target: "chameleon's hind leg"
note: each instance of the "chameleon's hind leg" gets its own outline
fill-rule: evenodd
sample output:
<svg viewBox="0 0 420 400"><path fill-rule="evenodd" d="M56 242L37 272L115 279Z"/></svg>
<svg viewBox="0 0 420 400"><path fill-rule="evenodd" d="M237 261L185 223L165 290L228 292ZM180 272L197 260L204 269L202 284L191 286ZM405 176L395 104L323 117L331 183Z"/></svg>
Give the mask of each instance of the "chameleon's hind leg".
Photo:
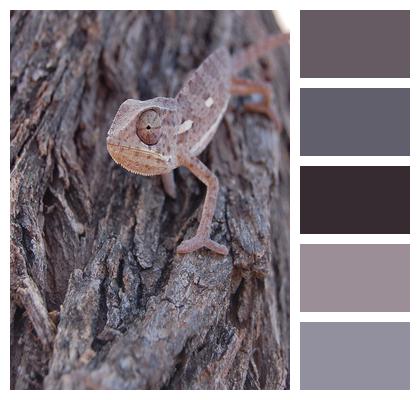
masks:
<svg viewBox="0 0 420 400"><path fill-rule="evenodd" d="M272 120L279 132L282 132L283 126L281 120L272 105L273 94L270 86L267 84L246 79L238 78L233 77L231 81L231 93L234 95L245 96L257 93L262 95L262 101L259 103L249 103L244 106L246 110L263 114Z"/></svg>
<svg viewBox="0 0 420 400"><path fill-rule="evenodd" d="M176 186L174 178L174 172L172 171L164 175L163 173L161 176L162 184L165 192L172 198L175 199L176 197Z"/></svg>
<svg viewBox="0 0 420 400"><path fill-rule="evenodd" d="M205 247L221 255L225 255L229 252L226 247L210 239L210 233L211 225L214 214L219 186L217 177L197 158L185 158L181 160L181 165L186 167L201 181L206 185L207 190L200 221L196 234L193 238L183 241L177 248L177 253L189 253L199 249Z"/></svg>

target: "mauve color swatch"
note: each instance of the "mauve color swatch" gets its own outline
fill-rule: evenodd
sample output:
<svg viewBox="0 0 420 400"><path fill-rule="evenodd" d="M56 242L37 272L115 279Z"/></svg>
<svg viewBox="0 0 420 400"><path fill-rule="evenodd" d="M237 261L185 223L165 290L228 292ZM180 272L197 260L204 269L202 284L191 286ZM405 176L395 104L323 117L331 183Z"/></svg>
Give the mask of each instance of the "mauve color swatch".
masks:
<svg viewBox="0 0 420 400"><path fill-rule="evenodd" d="M380 389L408 390L410 386L410 325L406 322L378 322L374 323L348 322L308 323L310 322L301 323L300 368L300 383L301 389L336 389L340 390L353 389Z"/></svg>
<svg viewBox="0 0 420 400"><path fill-rule="evenodd" d="M301 133L300 144L302 156L410 156L410 88L306 88L301 90L300 95L301 114L300 129Z"/></svg>
<svg viewBox="0 0 420 400"><path fill-rule="evenodd" d="M340 77L375 78L408 78L410 74L410 12L406 10L302 10L300 16L300 73L302 78L336 78Z"/></svg>
<svg viewBox="0 0 420 400"><path fill-rule="evenodd" d="M302 312L410 312L410 249L408 244L302 244L300 250L300 292L301 296L300 305Z"/></svg>
<svg viewBox="0 0 420 400"><path fill-rule="evenodd" d="M300 170L300 233L305 234L410 234L410 169L406 166L337 166L331 167L303 166Z"/></svg>

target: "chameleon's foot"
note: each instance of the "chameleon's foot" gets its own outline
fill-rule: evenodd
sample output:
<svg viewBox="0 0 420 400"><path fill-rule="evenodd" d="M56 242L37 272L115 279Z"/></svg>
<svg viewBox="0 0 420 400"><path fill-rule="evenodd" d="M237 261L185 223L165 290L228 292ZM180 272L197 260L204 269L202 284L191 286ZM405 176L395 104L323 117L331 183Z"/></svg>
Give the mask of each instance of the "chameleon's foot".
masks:
<svg viewBox="0 0 420 400"><path fill-rule="evenodd" d="M273 108L265 104L261 103L249 103L244 106L247 111L259 113L266 115L275 125L277 130L282 133L283 128L283 124L281 120L276 113Z"/></svg>
<svg viewBox="0 0 420 400"><path fill-rule="evenodd" d="M283 131L283 125L275 110L272 105L273 95L271 87L267 83L258 82L247 79L232 77L231 93L234 95L247 96L256 93L260 94L263 98L261 102L257 103L251 103L245 104L245 108L247 111L260 113L265 115L272 120L279 132Z"/></svg>
<svg viewBox="0 0 420 400"><path fill-rule="evenodd" d="M216 242L207 237L197 235L192 238L184 241L177 247L177 253L182 254L190 253L201 248L205 247L214 252L221 255L227 255L228 251L227 247Z"/></svg>

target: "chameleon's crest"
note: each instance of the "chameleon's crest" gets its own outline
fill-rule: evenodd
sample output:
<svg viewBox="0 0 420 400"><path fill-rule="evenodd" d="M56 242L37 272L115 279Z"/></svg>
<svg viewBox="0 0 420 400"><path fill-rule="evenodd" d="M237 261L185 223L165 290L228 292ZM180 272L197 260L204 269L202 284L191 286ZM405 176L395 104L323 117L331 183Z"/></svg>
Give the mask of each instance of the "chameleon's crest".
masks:
<svg viewBox="0 0 420 400"><path fill-rule="evenodd" d="M156 175L166 173L176 167L176 140L172 140L176 135L178 120L177 105L174 99L157 98L147 101L142 101L130 99L125 101L120 107L109 130L107 140L107 147L112 159L131 172L143 175Z"/></svg>

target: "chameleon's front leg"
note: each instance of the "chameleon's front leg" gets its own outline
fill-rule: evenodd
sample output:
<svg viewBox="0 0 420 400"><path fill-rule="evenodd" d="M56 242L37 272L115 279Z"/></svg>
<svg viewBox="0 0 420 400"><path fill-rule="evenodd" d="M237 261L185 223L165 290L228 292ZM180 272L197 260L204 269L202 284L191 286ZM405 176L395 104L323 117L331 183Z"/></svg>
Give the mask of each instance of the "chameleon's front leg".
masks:
<svg viewBox="0 0 420 400"><path fill-rule="evenodd" d="M210 239L210 234L211 224L214 214L219 186L218 179L199 159L194 157L195 158L183 158L181 161L181 165L186 167L201 181L207 186L207 190L199 226L196 234L193 238L183 241L177 248L177 253L189 253L201 248L205 247L219 254L224 255L228 253L226 246L220 244Z"/></svg>
<svg viewBox="0 0 420 400"><path fill-rule="evenodd" d="M169 173L161 175L162 184L165 192L172 198L175 199L176 197L176 186L174 176L174 171L169 172Z"/></svg>

